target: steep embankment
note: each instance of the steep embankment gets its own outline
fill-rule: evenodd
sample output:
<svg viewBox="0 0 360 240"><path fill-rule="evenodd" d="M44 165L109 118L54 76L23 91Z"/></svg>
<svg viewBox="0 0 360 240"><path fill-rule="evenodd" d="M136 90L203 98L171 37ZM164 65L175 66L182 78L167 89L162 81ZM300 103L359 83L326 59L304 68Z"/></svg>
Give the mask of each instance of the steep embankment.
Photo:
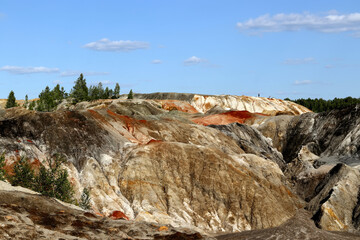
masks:
<svg viewBox="0 0 360 240"><path fill-rule="evenodd" d="M296 115L311 111L304 107L298 104L288 101L273 98L255 97L244 96L224 95L201 95L195 94L173 93L153 93L151 94L134 94L135 98L142 99L167 100L177 100L190 103L198 112L203 113L207 112L215 107L219 107L224 110L247 111L251 113L259 113L269 115L278 115L285 114Z"/></svg>
<svg viewBox="0 0 360 240"><path fill-rule="evenodd" d="M289 188L286 179L278 165L283 163L275 151L261 152L261 147L268 147L269 143L256 132L249 130L249 134L236 139L223 133L217 129L195 124L191 121L193 115L179 111L169 111L163 108L162 102L151 100L108 100L89 103L81 103L68 110L61 110L50 113L42 113L16 108L1 112L0 121L0 148L6 150L6 158L8 164L16 160L16 155L23 154L42 161L53 152L64 153L70 161L65 167L68 169L77 194L85 187L90 189L94 211L109 215L115 210L124 212L129 219L150 221L177 226L195 227L199 230L209 232L236 231L267 228L277 226L293 216L298 208L302 206L302 202ZM254 145L246 142L250 136L260 139L254 139ZM256 142L264 144L256 147Z"/></svg>
<svg viewBox="0 0 360 240"><path fill-rule="evenodd" d="M360 162L360 116L359 105L347 108L319 114L309 113L293 117L280 116L264 119L257 119L254 126L266 136L272 138L275 147L282 152L284 159L288 164L285 173L292 182L298 195L309 203L307 208L312 212L315 223L323 229L344 231L351 230L360 230L360 203L359 199L360 193L360 174L359 170Z"/></svg>

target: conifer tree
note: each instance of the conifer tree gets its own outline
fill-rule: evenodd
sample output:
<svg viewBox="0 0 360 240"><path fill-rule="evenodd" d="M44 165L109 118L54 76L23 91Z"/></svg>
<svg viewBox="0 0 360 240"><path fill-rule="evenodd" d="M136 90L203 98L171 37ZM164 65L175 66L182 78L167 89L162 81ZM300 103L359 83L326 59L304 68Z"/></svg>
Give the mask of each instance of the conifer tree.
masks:
<svg viewBox="0 0 360 240"><path fill-rule="evenodd" d="M73 99L74 103L75 103L88 100L88 88L86 84L86 79L84 78L82 72L79 77L75 82L75 84L71 92L71 97L73 97Z"/></svg>
<svg viewBox="0 0 360 240"><path fill-rule="evenodd" d="M15 165L13 169L13 174L10 178L10 183L14 186L21 186L27 188L33 189L34 185L33 186L34 180L34 171L32 170L27 158L23 157L20 158L20 159Z"/></svg>
<svg viewBox="0 0 360 240"><path fill-rule="evenodd" d="M27 108L28 104L28 95L26 95L25 98L24 107Z"/></svg>
<svg viewBox="0 0 360 240"><path fill-rule="evenodd" d="M120 87L118 83L117 82L113 92L113 98L117 99L118 98L120 97Z"/></svg>
<svg viewBox="0 0 360 240"><path fill-rule="evenodd" d="M9 94L6 104L6 108L10 108L15 107L17 106L16 101L15 95L13 91L12 90Z"/></svg>
<svg viewBox="0 0 360 240"><path fill-rule="evenodd" d="M133 93L132 89L131 89L128 95L128 98L126 99L133 99Z"/></svg>

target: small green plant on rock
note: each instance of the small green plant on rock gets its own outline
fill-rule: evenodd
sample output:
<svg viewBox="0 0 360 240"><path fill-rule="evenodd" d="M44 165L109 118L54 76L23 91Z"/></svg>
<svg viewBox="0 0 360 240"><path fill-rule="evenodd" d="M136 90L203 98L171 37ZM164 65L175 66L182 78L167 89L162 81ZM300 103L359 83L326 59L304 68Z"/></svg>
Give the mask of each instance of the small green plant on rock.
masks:
<svg viewBox="0 0 360 240"><path fill-rule="evenodd" d="M68 179L68 173L66 169L61 169L61 164L65 163L66 159L62 156L56 153L52 158L48 158L47 161L49 167L41 166L38 174L35 178L36 184L34 190L46 196L53 197L68 203L74 203L74 197L73 199L74 191L71 184Z"/></svg>
<svg viewBox="0 0 360 240"><path fill-rule="evenodd" d="M0 181L4 181L5 179L5 177L6 173L4 169L5 163L5 155L4 153L0 155Z"/></svg>
<svg viewBox="0 0 360 240"><path fill-rule="evenodd" d="M90 197L90 193L88 189L86 188L84 188L80 199L79 206L84 209L87 210L91 208L90 202L91 198Z"/></svg>
<svg viewBox="0 0 360 240"><path fill-rule="evenodd" d="M12 186L20 186L31 189L34 189L34 179L35 177L34 172L31 167L27 158L23 156L22 156L18 162L15 165L13 169L13 175L9 177L9 180Z"/></svg>

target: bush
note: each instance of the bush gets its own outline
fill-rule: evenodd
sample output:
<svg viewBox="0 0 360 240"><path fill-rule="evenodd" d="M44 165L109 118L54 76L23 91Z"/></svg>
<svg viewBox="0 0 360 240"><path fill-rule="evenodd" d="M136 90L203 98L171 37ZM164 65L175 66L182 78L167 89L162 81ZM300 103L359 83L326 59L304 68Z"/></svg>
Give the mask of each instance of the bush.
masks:
<svg viewBox="0 0 360 240"><path fill-rule="evenodd" d="M31 189L40 193L45 196L54 197L62 201L69 203L73 203L75 202L73 197L74 191L72 186L68 179L68 173L66 169L61 169L61 164L67 162L63 156L57 154L47 160L49 167L49 169L42 165L39 170L39 173L36 175L32 169L27 159L23 157L15 164L13 176L9 177L10 183L14 186L20 186Z"/></svg>
<svg viewBox="0 0 360 240"><path fill-rule="evenodd" d="M79 206L84 209L87 210L91 208L90 202L91 198L90 197L90 193L88 189L86 188L84 188L81 196Z"/></svg>
<svg viewBox="0 0 360 240"><path fill-rule="evenodd" d="M52 157L47 159L47 164L48 162L49 167L48 169L43 166L40 167L39 173L35 178L36 184L34 190L46 196L53 197L68 203L74 203L74 197L73 199L74 192L70 182L68 180L68 174L67 170L60 168L62 163L67 162L63 156L57 154Z"/></svg>
<svg viewBox="0 0 360 240"><path fill-rule="evenodd" d="M13 175L9 177L9 179L10 183L14 186L21 186L27 188L34 189L34 171L32 170L27 158L26 159L23 155L18 162L15 165L13 169Z"/></svg>
<svg viewBox="0 0 360 240"><path fill-rule="evenodd" d="M0 181L4 181L5 179L5 177L6 173L4 169L5 163L5 155L4 153L0 155Z"/></svg>

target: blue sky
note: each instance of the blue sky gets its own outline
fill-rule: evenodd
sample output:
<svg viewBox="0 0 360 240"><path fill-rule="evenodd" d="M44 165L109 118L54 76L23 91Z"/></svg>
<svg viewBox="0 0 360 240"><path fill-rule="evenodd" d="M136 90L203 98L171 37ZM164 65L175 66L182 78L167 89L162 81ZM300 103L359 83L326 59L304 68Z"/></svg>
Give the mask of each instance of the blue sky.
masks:
<svg viewBox="0 0 360 240"><path fill-rule="evenodd" d="M212 1L194 0L170 1L166 0L98 1L71 1L67 0L37 1L0 0L0 98L6 98L13 89L17 98L22 100L27 93L30 99L36 97L46 85L53 87L59 82L69 92L81 71L85 76L89 86L101 82L112 89L117 81L120 85L122 93L128 93L131 88L135 92L183 92L207 94L261 95L282 98L321 97L327 99L346 96L359 97L360 77L360 0L319 0L313 1L301 0L253 0L249 1L233 0Z"/></svg>

